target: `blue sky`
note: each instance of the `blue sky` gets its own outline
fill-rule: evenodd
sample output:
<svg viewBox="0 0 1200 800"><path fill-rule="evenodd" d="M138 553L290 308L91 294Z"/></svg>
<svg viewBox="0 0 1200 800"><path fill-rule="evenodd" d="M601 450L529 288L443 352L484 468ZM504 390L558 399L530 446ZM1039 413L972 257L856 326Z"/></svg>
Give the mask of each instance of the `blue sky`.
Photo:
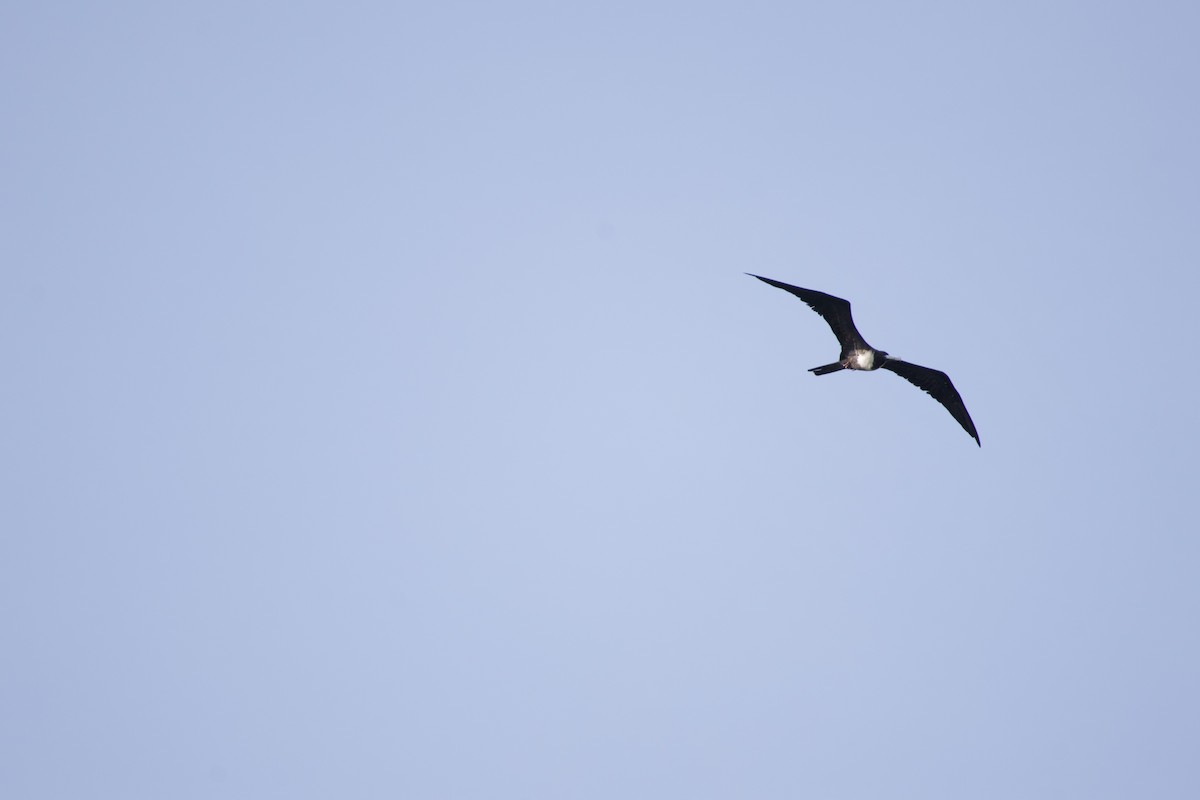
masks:
<svg viewBox="0 0 1200 800"><path fill-rule="evenodd" d="M1196 362L1200 189L1200 11L1189 3L245 3L7 4L1 12L0 355L3 365L0 529L0 793L7 797L797 798L1184 798L1200 794ZM749 271L849 298L868 342L952 375L981 433L982 450L929 398L889 373L808 375L837 354L828 327L795 298L744 276Z"/></svg>

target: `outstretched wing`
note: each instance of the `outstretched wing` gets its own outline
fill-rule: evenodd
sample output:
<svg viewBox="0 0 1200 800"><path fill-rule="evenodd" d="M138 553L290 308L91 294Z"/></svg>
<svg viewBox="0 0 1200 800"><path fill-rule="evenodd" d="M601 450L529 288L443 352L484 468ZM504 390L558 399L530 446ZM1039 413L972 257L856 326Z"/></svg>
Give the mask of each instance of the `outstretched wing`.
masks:
<svg viewBox="0 0 1200 800"><path fill-rule="evenodd" d="M852 350L870 348L857 330L852 319L850 303L843 299L817 291L802 288L761 276L745 273L768 284L784 290L800 298L822 317L830 326L841 345L843 358Z"/></svg>
<svg viewBox="0 0 1200 800"><path fill-rule="evenodd" d="M968 434L974 438L980 447L981 444L978 433L961 397L948 376L943 372L889 357L883 360L882 368L892 371L926 392L943 405Z"/></svg>

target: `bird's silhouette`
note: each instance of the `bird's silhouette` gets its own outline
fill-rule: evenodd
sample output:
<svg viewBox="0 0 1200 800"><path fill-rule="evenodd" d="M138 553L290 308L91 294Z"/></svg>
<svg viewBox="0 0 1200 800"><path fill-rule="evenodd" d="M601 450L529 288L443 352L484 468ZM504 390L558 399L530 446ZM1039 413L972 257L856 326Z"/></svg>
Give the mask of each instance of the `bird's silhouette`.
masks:
<svg viewBox="0 0 1200 800"><path fill-rule="evenodd" d="M882 368L895 373L926 392L943 405L968 434L981 446L979 435L961 397L948 376L944 372L915 364L889 356L887 352L870 347L858 331L851 316L851 306L848 301L822 292L798 287L779 281L747 273L770 285L784 290L798 297L826 320L841 345L840 361L810 369L815 375L823 375L845 369L870 371Z"/></svg>

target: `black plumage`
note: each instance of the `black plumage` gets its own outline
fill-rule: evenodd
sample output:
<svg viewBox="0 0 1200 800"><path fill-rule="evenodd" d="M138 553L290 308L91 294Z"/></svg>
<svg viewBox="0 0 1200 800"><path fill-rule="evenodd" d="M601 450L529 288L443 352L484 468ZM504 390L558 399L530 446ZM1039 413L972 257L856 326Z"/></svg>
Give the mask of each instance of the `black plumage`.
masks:
<svg viewBox="0 0 1200 800"><path fill-rule="evenodd" d="M943 372L891 357L886 352L871 347L857 330L852 317L850 302L822 292L802 288L757 275L750 275L766 283L786 291L798 297L826 320L841 345L839 361L810 369L815 375L822 375L846 369L871 371L883 368L895 373L927 393L943 405L968 434L981 446L980 437L961 397L948 376Z"/></svg>

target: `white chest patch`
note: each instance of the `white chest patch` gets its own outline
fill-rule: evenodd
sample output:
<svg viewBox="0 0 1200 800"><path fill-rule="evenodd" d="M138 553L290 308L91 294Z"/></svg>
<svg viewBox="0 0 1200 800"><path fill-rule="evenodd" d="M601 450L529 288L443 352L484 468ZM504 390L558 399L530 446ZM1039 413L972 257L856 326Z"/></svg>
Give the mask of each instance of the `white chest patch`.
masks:
<svg viewBox="0 0 1200 800"><path fill-rule="evenodd" d="M869 350L860 350L853 353L851 359L851 369L868 370L874 369L874 353Z"/></svg>

